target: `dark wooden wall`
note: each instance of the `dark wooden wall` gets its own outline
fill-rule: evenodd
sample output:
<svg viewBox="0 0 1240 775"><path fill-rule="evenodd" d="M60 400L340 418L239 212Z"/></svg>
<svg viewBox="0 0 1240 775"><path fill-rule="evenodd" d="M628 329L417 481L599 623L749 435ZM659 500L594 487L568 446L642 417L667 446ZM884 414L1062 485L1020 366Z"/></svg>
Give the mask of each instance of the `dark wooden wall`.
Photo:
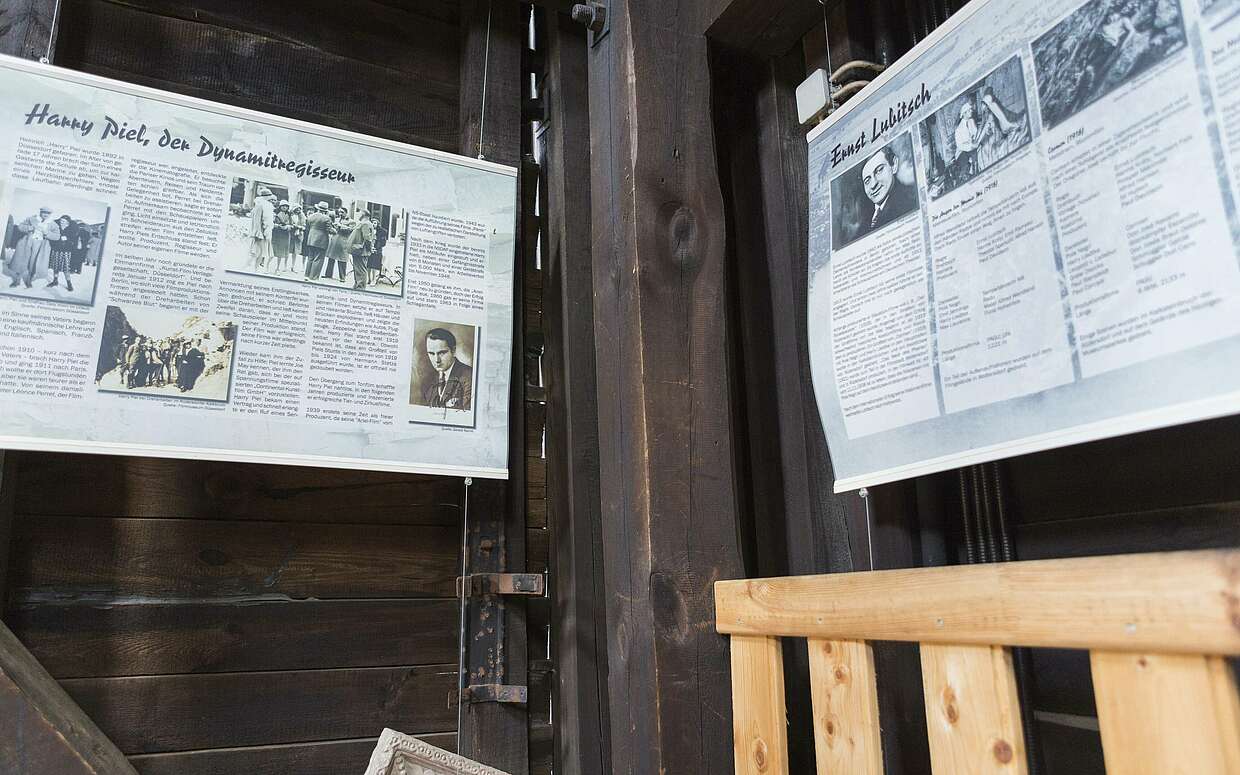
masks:
<svg viewBox="0 0 1240 775"><path fill-rule="evenodd" d="M461 479L306 468L9 451L0 496L0 617L142 773L360 773L381 728L389 726L452 749L456 732L457 610L453 581L457 573L464 485ZM523 148L520 81L528 7L508 0L381 0L237 3L220 0L62 0L54 62L64 67L405 142L518 165ZM530 752L533 772L548 772L550 755L549 666L545 645L546 602L534 603L528 652L524 603L509 606L509 683L530 683L535 709L482 707L467 715L465 748L484 758ZM533 395L525 422L525 394L514 392L513 486L475 481L472 502L491 504L490 517L506 523L509 570L546 570L547 553L541 395ZM25 21L16 50L40 55L39 32L50 23L50 1ZM541 327L541 284L533 271L517 332ZM488 88L486 136L477 137L484 77ZM10 19L24 4L0 2ZM519 346L515 373L526 371ZM524 773L522 760L505 768Z"/></svg>

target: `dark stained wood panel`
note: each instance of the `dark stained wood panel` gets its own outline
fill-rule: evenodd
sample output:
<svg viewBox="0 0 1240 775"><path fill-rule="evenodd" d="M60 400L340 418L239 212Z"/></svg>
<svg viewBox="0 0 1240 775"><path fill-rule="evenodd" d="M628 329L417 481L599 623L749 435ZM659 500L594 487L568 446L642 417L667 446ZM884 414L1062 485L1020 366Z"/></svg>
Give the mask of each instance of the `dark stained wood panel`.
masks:
<svg viewBox="0 0 1240 775"><path fill-rule="evenodd" d="M129 760L142 775L357 775L364 771L377 742L377 737L368 739L220 749L132 756ZM418 736L423 740L446 750L455 750L455 734L432 734Z"/></svg>
<svg viewBox="0 0 1240 775"><path fill-rule="evenodd" d="M1240 415L1058 449L1005 461L1011 495L1021 521L1031 522L1146 511L1223 501L1240 501Z"/></svg>
<svg viewBox="0 0 1240 775"><path fill-rule="evenodd" d="M456 600L430 600L361 600L245 603L205 602L192 604L70 605L45 604L12 608L5 615L6 624L55 678L279 670L291 670L446 663L457 659Z"/></svg>
<svg viewBox="0 0 1240 775"><path fill-rule="evenodd" d="M366 737L389 727L413 734L451 730L455 725L455 709L451 699L456 687L456 664L419 667L78 679L61 681L63 687L111 740L126 754L238 747Z"/></svg>
<svg viewBox="0 0 1240 775"><path fill-rule="evenodd" d="M151 517L351 523L378 523L424 525L458 525L464 487L460 478L308 467L58 453L23 452L17 478L17 511L24 515L123 517Z"/></svg>
<svg viewBox="0 0 1240 775"><path fill-rule="evenodd" d="M10 595L19 602L55 599L105 601L120 598L284 597L303 598L449 597L454 594L459 537L453 527L430 526L347 525L189 520L35 517L16 520Z"/></svg>
<svg viewBox="0 0 1240 775"><path fill-rule="evenodd" d="M1240 547L1240 500L1143 512L1021 524L1015 529L1020 558L1029 560L1164 551L1227 548Z"/></svg>
<svg viewBox="0 0 1240 775"><path fill-rule="evenodd" d="M58 63L75 69L222 102L444 150L457 149L459 88L456 81L402 74L385 67L271 37L156 14L105 0L66 0L58 45Z"/></svg>

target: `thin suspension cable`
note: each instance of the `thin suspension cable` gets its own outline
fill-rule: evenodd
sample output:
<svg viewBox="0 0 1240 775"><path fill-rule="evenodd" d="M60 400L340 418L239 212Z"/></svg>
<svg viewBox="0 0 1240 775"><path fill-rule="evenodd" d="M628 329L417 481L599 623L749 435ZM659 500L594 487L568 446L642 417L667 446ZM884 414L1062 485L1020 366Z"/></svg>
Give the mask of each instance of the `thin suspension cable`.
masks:
<svg viewBox="0 0 1240 775"><path fill-rule="evenodd" d="M53 43L57 28L58 17L60 8L63 0L56 0L52 20L48 33L48 42L46 51L44 56L40 58L41 63L46 64L50 64L50 58L52 51Z"/></svg>
<svg viewBox="0 0 1240 775"><path fill-rule="evenodd" d="M835 93L834 84L832 78L834 71L831 61L831 49L829 37L829 33L827 7L827 0L818 0L823 12L823 30L824 36L825 56L827 68L827 85L829 101L831 112L834 112L837 107L835 99Z"/></svg>
<svg viewBox="0 0 1240 775"><path fill-rule="evenodd" d="M865 505L865 509L867 533L867 540L869 560L869 568L871 571L875 570L872 535L872 522L868 488L863 488L858 492Z"/></svg>
<svg viewBox="0 0 1240 775"><path fill-rule="evenodd" d="M469 490L473 479L467 476L464 480L464 491L462 528L459 594L459 621L458 672L456 750L460 751L462 721L463 717L463 694L465 689L466 619L466 586L468 550L468 534Z"/></svg>
<svg viewBox="0 0 1240 775"><path fill-rule="evenodd" d="M491 35L493 0L488 0L487 24L484 48L484 61L483 80L481 96L481 110L479 128L478 151L477 158L484 161L483 144L485 127L487 99L489 64L489 51L491 39Z"/></svg>

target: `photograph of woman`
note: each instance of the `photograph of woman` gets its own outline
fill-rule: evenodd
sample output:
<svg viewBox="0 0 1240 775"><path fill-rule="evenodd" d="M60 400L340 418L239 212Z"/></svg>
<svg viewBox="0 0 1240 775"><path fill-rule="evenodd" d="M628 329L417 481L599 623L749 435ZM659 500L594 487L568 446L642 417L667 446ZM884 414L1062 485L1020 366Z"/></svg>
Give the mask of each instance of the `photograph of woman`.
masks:
<svg viewBox="0 0 1240 775"><path fill-rule="evenodd" d="M76 197L23 190L13 190L8 203L8 215L0 263L6 283L0 282L0 294L84 305L93 304L110 211L109 205Z"/></svg>
<svg viewBox="0 0 1240 775"><path fill-rule="evenodd" d="M928 117L919 125L930 198L936 198L975 178L1013 153L1029 144L1032 138L1023 73L1019 57L1014 57Z"/></svg>

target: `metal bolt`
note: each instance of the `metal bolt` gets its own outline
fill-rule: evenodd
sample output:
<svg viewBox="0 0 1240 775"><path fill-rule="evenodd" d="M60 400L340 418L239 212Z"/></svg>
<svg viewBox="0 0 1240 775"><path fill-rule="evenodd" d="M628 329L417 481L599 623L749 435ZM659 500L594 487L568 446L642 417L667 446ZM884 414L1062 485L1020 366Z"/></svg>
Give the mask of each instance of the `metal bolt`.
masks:
<svg viewBox="0 0 1240 775"><path fill-rule="evenodd" d="M585 26L591 31L597 33L602 31L605 25L606 15L606 9L600 2L591 2L582 4L575 4L571 10L571 19Z"/></svg>

